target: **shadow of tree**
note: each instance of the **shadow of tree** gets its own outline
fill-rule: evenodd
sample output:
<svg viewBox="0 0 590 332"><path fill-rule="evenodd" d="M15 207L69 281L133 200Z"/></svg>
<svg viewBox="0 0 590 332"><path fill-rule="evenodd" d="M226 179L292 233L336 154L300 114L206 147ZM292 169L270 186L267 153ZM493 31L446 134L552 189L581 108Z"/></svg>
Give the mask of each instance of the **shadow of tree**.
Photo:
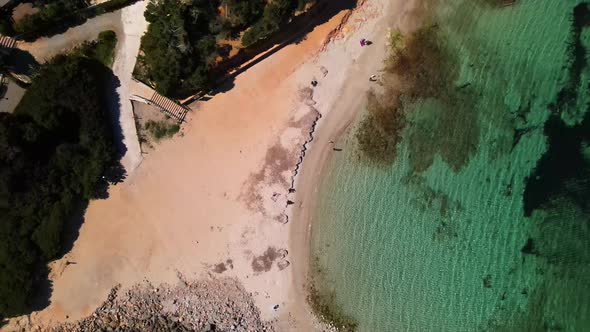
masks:
<svg viewBox="0 0 590 332"><path fill-rule="evenodd" d="M11 54L7 57L6 70L10 71L13 75L14 81L20 86L24 88L28 87L28 83L23 81L14 75L18 76L22 75L32 79L35 75L39 69L40 65L30 52L22 50L17 48L14 48L7 51Z"/></svg>
<svg viewBox="0 0 590 332"><path fill-rule="evenodd" d="M111 185L119 184L125 179L127 175L126 171L120 161L127 150L123 142L123 135L121 126L119 121L120 109L120 103L118 94L116 90L120 85L120 82L110 69L101 64L97 60L95 68L103 74L104 90L104 94L106 105L109 109L109 117L111 124L113 140L117 147L115 156L112 163L106 168L102 176L98 181L95 188L94 199L105 199L109 197L108 191ZM62 259L65 255L73 249L74 244L78 238L89 202L85 200L80 200L73 213L64 222L62 237L61 249L58 255L54 260ZM37 272L33 281L35 288L35 292L31 299L30 306L30 312L41 310L49 306L53 288L46 262L40 262L37 267ZM73 262L66 262L66 265L73 264Z"/></svg>
<svg viewBox="0 0 590 332"><path fill-rule="evenodd" d="M270 38L261 41L247 48L241 49L238 54L220 64L211 74L214 77L220 77L215 83L213 88L209 94L225 93L234 87L234 81L237 76L276 53L288 45L298 44L304 40L309 33L319 26L327 22L343 10L355 9L358 0L331 0L320 2L306 13L293 18L288 24ZM188 104L195 99L187 101Z"/></svg>

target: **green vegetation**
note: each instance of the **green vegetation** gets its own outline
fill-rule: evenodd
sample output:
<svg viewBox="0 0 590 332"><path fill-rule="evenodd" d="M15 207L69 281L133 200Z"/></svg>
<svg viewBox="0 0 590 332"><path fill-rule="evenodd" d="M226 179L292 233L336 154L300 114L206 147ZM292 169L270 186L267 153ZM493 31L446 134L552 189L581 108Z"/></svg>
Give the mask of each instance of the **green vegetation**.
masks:
<svg viewBox="0 0 590 332"><path fill-rule="evenodd" d="M75 54L99 61L101 63L106 67L111 67L114 61L115 52L115 48L117 43L117 39L116 35L114 31L108 30L109 31L104 31L99 34L97 40L86 42L80 47L73 51Z"/></svg>
<svg viewBox="0 0 590 332"><path fill-rule="evenodd" d="M42 27L48 26L57 23L62 18L81 9L86 8L87 4L85 0L59 0L49 1L45 0L36 2L36 6L39 10L37 13L25 16L14 25L14 31L18 34L34 31Z"/></svg>
<svg viewBox="0 0 590 332"><path fill-rule="evenodd" d="M88 6L87 0L36 0L34 6L40 10L36 14L27 15L21 19L10 28L0 23L0 27L7 33L17 34L20 38L31 41L43 36L51 36L57 33L65 31L67 28L84 23L88 19L109 12L120 9L137 1L138 0L112 0L93 6ZM2 13L1 23L10 19L5 15L12 14L10 10L8 13Z"/></svg>
<svg viewBox="0 0 590 332"><path fill-rule="evenodd" d="M150 24L147 32L142 38L142 54L139 59L136 74L140 79L150 82L160 94L176 98L185 97L198 91L209 88L212 82L211 72L216 64L216 58L224 51L219 42L229 38L237 38L240 32L245 30L242 40L243 46L250 46L274 33L293 16L297 7L301 7L309 0L221 0L217 1L195 0L180 1L174 0L151 0L144 15Z"/></svg>
<svg viewBox="0 0 590 332"><path fill-rule="evenodd" d="M385 92L381 95L377 95L371 90L367 95L367 111L357 127L355 135L357 140L360 152L369 160L378 164L387 165L395 159L396 149L397 145L401 139L401 133L406 123L405 117L399 92L400 87L392 81L387 79L389 77L384 75L384 84ZM399 32L389 32L388 39L388 43L390 50L389 56L386 60L386 73L395 74L397 67L404 58L405 46L405 40Z"/></svg>
<svg viewBox="0 0 590 332"><path fill-rule="evenodd" d="M145 123L145 128L156 141L158 141L164 138L169 138L173 136L180 130L180 126L175 123L171 124L166 121L156 121L150 120Z"/></svg>
<svg viewBox="0 0 590 332"><path fill-rule="evenodd" d="M30 305L36 282L42 274L38 269L60 254L65 229L72 214L89 200L103 195L105 181L100 179L105 170L116 162L116 154L107 109L106 86L110 70L94 59L73 54L58 56L42 66L13 114L0 113L0 316L12 316L26 313Z"/></svg>

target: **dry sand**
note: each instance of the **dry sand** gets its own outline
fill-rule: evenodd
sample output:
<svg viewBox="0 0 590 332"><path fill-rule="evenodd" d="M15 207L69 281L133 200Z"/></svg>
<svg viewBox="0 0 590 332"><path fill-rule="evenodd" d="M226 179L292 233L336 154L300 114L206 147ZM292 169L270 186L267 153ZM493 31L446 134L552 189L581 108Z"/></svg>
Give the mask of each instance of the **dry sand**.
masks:
<svg viewBox="0 0 590 332"><path fill-rule="evenodd" d="M328 158L329 142L350 123L361 106L369 84L368 77L381 67L385 51L384 40L386 28L403 14L403 0L365 0L354 14L341 13L317 28L300 43L288 46L236 78L234 87L208 101L195 103L181 135L162 143L144 159L141 165L124 183L112 188L108 199L91 202L77 240L71 252L51 265L53 288L49 307L28 317L33 324L47 324L79 319L89 314L106 299L111 288L120 282L124 288L146 279L155 284L163 282L175 283L179 272L188 278L215 275L237 277L252 295L264 319L279 319L278 330L313 331L311 316L306 304L304 287L308 258L308 224L319 174L324 160ZM295 178L297 194L288 192L304 146L321 113L312 144L308 149L302 172ZM374 40L373 46L361 48L357 41L363 37ZM319 83L310 95L309 82L315 78ZM384 17L385 12L393 12L395 17ZM28 318L13 323L27 324ZM287 210L288 199L295 201ZM279 310L273 310L274 304L280 304ZM284 224L289 214L291 222Z"/></svg>

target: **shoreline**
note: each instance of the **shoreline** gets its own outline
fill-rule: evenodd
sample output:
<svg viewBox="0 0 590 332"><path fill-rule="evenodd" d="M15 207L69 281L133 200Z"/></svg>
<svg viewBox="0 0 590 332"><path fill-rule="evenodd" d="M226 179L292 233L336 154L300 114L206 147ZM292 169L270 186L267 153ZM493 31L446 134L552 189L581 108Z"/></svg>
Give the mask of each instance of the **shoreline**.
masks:
<svg viewBox="0 0 590 332"><path fill-rule="evenodd" d="M298 308L300 315L316 315L312 310L307 300L310 277L310 263L313 258L311 250L311 240L314 214L317 207L317 200L321 178L333 156L332 146L339 142L350 129L355 120L362 112L365 101L365 94L370 88L364 78L369 76L381 70L387 53L385 42L387 29L391 27L396 27L402 30L414 28L414 24L406 20L412 20L412 12L418 0L414 0L406 3L401 1L387 2L383 10L384 14L373 25L371 38L374 44L355 61L346 73L346 79L336 94L344 98L336 98L330 103L324 107L326 112L318 122L314 132L314 138L307 146L305 158L302 162L295 180L295 200L300 208L293 208L289 214L291 225L289 244L293 248L297 248L296 258L297 266L294 270L293 283L289 292L295 303L304 304ZM358 91L364 91L360 98ZM361 79L353 80L360 75Z"/></svg>

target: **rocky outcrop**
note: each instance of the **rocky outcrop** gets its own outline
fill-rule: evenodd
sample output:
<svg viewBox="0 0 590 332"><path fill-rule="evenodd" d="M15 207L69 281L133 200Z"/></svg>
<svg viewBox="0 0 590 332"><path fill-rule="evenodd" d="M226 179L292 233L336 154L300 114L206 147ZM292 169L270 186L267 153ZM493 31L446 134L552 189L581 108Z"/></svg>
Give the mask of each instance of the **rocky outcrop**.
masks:
<svg viewBox="0 0 590 332"><path fill-rule="evenodd" d="M232 278L214 278L194 281L185 281L174 286L165 284L156 287L148 283L138 284L121 294L119 285L112 289L106 301L90 316L77 322L69 323L49 328L38 328L33 330L46 332L142 331L147 332L182 331L274 331L272 324L261 320L259 311L255 305L252 298L238 281Z"/></svg>

